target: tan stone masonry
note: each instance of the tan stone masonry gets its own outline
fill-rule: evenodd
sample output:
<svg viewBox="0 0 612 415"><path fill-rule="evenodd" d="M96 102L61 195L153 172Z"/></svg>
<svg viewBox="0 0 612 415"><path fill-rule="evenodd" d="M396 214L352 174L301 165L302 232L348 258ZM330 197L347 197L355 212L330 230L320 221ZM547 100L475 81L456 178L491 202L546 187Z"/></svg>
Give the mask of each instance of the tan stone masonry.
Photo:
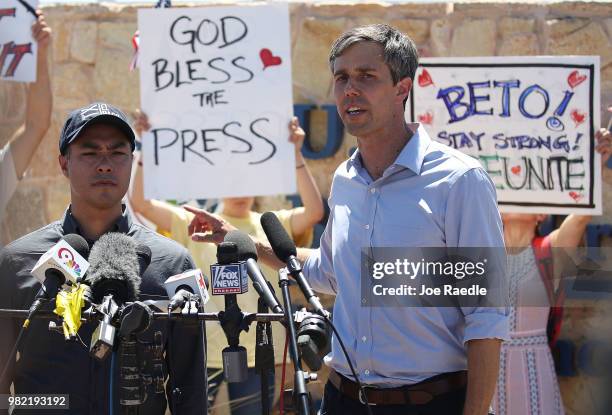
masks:
<svg viewBox="0 0 612 415"><path fill-rule="evenodd" d="M602 123L606 124L610 116L604 111L612 102L612 3L607 1L585 2L528 2L388 3L335 4L331 2L314 4L305 2L290 2L294 103L299 104L332 104L331 81L327 59L330 44L343 30L365 23L385 22L396 26L414 38L423 56L532 55L599 55L601 59L601 85ZM139 106L139 72L129 72L128 68L132 55L131 37L137 27L137 5L101 4L50 6L43 9L53 32L53 43L50 55L54 98L54 106L51 127L35 155L27 174L8 206L8 211L0 225L0 241L6 243L60 217L69 199L68 183L61 175L57 161L58 136L67 112L94 100L106 100L129 112ZM24 86L0 81L0 145L4 144L23 120L25 101ZM563 398L569 415L593 413L591 388L597 380L582 376L561 379ZM324 196L328 196L332 172L356 143L353 137L346 136L341 148L333 158L308 161ZM602 320L588 310L572 310L563 336L581 343ZM593 220L597 223L612 223L612 171L604 172L604 216ZM312 114L311 141L320 146L326 138L325 111L317 111ZM288 204L283 197L260 199L259 206L266 209Z"/></svg>

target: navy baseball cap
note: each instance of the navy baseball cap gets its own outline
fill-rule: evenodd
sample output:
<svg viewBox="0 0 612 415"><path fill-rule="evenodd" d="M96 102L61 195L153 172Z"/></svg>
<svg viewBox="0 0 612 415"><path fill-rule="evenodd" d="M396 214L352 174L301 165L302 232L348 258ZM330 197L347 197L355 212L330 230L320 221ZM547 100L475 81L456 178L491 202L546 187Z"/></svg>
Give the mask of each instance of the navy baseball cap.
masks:
<svg viewBox="0 0 612 415"><path fill-rule="evenodd" d="M72 143L87 126L99 123L112 125L116 127L124 133L130 142L132 152L135 148L135 135L129 123L125 114L117 108L107 103L97 102L71 112L66 121L60 135L59 146L60 154L64 155L70 143Z"/></svg>

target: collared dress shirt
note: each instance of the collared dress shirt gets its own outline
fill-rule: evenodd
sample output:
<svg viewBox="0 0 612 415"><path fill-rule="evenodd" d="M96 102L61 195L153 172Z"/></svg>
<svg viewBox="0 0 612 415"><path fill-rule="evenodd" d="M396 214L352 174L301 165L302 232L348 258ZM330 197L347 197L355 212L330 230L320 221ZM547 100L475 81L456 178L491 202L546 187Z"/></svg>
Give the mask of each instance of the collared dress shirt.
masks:
<svg viewBox="0 0 612 415"><path fill-rule="evenodd" d="M494 185L477 161L453 149L431 140L420 124L408 124L413 134L393 164L388 167L379 179L373 181L364 167L358 150L335 171L329 200L330 216L319 246L304 263L304 274L316 291L337 295L333 311L333 319L359 377L365 384L386 387L412 384L439 374L467 369L466 342L473 339L496 338L505 340L508 336L508 309L504 307L370 307L360 290L361 248L384 247L504 247L503 234ZM337 340L334 335L331 352L325 359L327 364L343 375L353 377Z"/></svg>

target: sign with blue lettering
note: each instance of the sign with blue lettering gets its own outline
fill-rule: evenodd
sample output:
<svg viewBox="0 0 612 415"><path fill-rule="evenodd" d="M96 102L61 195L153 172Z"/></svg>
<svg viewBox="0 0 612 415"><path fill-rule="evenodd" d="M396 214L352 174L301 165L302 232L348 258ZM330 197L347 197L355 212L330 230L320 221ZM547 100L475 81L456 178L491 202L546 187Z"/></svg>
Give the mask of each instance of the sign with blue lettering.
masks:
<svg viewBox="0 0 612 415"><path fill-rule="evenodd" d="M187 200L194 199L268 195L296 192L294 147L289 141L289 123L293 114L289 17L287 3L261 5L185 8L141 9L138 14L141 105L152 126L148 134L143 137L144 189L146 198Z"/></svg>
<svg viewBox="0 0 612 415"><path fill-rule="evenodd" d="M211 294L214 295L241 294L248 292L248 278L245 261L240 263L238 263L223 265L215 264L211 265Z"/></svg>
<svg viewBox="0 0 612 415"><path fill-rule="evenodd" d="M496 185L500 211L505 212L601 215L601 160L595 149L594 133L599 127L600 66L598 56L551 57L430 58L423 58L415 76L413 91L407 105L407 117L410 121L423 123L431 138L479 159Z"/></svg>

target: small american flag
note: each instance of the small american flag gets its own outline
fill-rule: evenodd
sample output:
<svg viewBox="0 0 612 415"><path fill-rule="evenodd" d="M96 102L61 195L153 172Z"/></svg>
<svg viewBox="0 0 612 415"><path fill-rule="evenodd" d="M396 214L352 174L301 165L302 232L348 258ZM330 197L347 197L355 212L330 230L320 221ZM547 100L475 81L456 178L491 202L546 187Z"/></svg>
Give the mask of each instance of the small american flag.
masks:
<svg viewBox="0 0 612 415"><path fill-rule="evenodd" d="M138 66L138 58L139 44L140 42L139 37L139 33L137 30L132 37L132 45L134 50L134 54L129 67L130 71L134 71ZM167 8L171 7L171 0L158 0L154 8Z"/></svg>

